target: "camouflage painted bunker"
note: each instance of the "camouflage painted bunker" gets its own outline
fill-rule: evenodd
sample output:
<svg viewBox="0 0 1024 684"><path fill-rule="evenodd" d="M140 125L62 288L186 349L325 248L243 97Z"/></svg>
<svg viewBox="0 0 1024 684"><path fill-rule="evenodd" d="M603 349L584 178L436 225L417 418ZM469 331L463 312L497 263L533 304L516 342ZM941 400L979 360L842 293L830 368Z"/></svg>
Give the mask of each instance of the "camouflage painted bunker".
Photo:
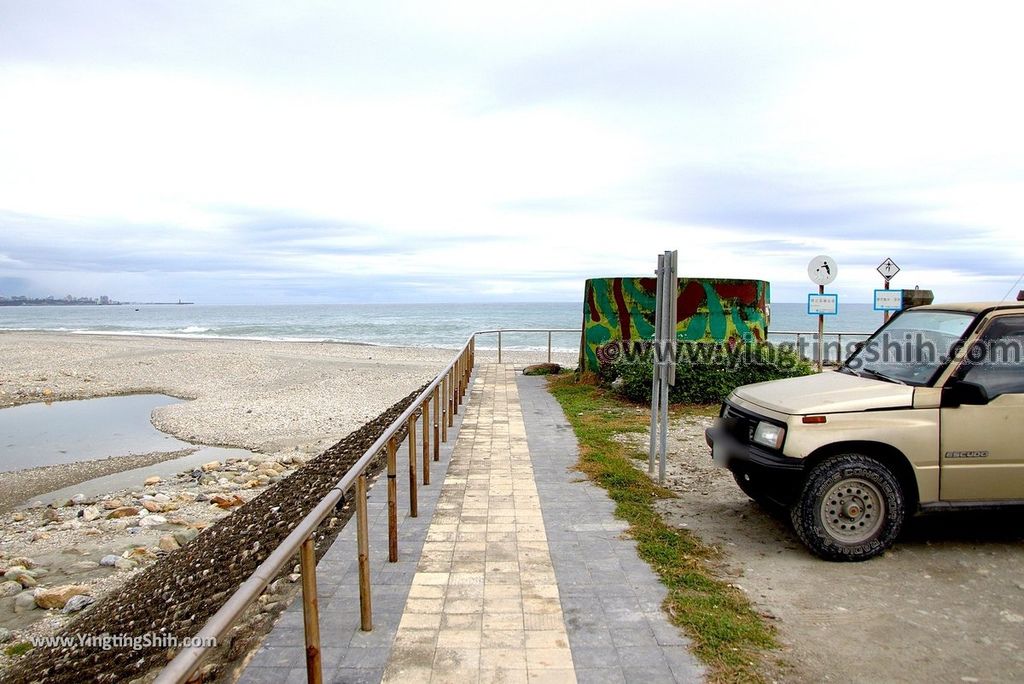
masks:
<svg viewBox="0 0 1024 684"><path fill-rule="evenodd" d="M709 341L735 343L766 341L769 319L770 284L761 280L697 278L678 278L676 301L678 325L676 338L687 341ZM623 341L649 341L653 338L656 279L652 277L589 278L585 285L580 365L581 370L596 371L601 360L608 357L603 353L610 343L617 345Z"/></svg>

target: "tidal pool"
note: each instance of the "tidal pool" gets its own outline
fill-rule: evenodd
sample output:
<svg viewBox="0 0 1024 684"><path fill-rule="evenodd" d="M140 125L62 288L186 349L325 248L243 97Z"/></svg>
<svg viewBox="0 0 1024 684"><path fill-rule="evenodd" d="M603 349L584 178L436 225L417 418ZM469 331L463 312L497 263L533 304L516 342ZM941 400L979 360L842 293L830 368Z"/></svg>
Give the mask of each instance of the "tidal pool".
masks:
<svg viewBox="0 0 1024 684"><path fill-rule="evenodd" d="M136 455L154 452L172 452L195 446L157 430L150 421L151 412L158 407L183 402L176 398L159 394L147 394L21 405L0 410L0 473L42 466L70 463L114 456Z"/></svg>

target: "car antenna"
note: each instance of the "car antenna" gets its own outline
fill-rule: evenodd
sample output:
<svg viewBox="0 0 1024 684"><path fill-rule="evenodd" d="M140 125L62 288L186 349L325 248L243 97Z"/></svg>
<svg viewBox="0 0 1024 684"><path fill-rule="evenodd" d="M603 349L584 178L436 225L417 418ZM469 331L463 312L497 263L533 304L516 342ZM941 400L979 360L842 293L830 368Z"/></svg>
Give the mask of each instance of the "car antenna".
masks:
<svg viewBox="0 0 1024 684"><path fill-rule="evenodd" d="M1004 301L1008 299L1008 298L1011 293L1024 278L1024 272L1009 289L1004 296L1000 301Z"/></svg>

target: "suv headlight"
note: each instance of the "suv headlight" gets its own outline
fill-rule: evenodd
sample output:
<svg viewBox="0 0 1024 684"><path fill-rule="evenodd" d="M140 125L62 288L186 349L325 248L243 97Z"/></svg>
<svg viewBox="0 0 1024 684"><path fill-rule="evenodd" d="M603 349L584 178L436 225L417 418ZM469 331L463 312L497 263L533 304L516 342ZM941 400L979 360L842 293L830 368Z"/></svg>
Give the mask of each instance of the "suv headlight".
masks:
<svg viewBox="0 0 1024 684"><path fill-rule="evenodd" d="M760 421L757 425L753 437L753 441L759 444L775 449L781 449L785 436L785 427L764 421Z"/></svg>

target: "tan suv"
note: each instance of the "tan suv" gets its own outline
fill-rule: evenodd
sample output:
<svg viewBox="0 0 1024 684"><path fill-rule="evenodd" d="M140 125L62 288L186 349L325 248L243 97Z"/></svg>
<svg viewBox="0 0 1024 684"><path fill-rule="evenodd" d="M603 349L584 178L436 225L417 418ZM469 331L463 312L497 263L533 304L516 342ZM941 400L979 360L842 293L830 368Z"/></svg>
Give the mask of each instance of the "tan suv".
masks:
<svg viewBox="0 0 1024 684"><path fill-rule="evenodd" d="M766 507L787 507L798 536L816 555L831 560L859 561L878 555L894 542L907 515L923 511L1021 505L1024 499L1024 303L977 303L921 306L901 312L877 331L839 369L809 376L742 386L724 401L719 420L705 435L716 463L731 470L741 490Z"/></svg>

